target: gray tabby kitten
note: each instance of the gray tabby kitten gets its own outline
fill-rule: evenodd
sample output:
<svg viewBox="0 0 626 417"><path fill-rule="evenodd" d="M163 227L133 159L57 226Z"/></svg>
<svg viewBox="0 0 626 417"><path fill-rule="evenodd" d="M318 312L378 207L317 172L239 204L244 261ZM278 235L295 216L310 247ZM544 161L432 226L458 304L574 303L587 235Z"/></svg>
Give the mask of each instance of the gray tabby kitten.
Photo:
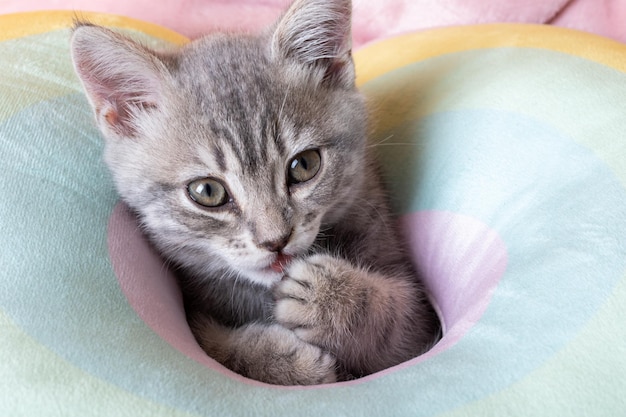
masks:
<svg viewBox="0 0 626 417"><path fill-rule="evenodd" d="M351 2L347 0L296 0L275 26L258 36L239 34L215 34L196 40L174 52L155 52L110 30L79 22L73 33L71 45L74 64L96 116L97 124L106 139L105 158L122 199L140 216L143 227L161 253L178 267L188 318L197 340L210 356L234 371L253 379L275 384L316 384L363 376L403 362L427 350L438 338L439 322L404 250L366 143L367 124L364 100L356 89L351 50Z"/></svg>

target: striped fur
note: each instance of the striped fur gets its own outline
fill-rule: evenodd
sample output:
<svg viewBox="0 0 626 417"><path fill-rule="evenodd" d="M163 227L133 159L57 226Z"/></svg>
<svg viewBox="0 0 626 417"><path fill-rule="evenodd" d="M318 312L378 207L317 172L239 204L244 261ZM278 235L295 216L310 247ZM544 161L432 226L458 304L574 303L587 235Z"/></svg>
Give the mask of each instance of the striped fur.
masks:
<svg viewBox="0 0 626 417"><path fill-rule="evenodd" d="M207 353L228 367L251 378L275 384L316 384L369 374L420 354L436 341L440 326L398 238L372 155L366 151L367 121L364 100L354 86L354 71L350 53L350 0L297 0L277 23L261 35L213 34L170 52L154 52L112 31L87 24L78 24L72 35L72 58L105 140L105 158L121 196L139 215L146 232L167 260L178 268L189 319L196 337ZM223 185L229 197L220 207L203 207L190 197L189 183L208 177ZM316 150L322 159L317 173L307 181L295 183L287 179L292 158L307 150Z"/></svg>

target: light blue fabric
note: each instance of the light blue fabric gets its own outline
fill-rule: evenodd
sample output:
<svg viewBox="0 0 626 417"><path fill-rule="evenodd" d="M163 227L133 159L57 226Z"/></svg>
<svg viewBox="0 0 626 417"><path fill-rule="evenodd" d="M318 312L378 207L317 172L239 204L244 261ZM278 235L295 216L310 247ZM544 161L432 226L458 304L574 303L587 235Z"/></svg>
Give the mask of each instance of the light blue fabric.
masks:
<svg viewBox="0 0 626 417"><path fill-rule="evenodd" d="M484 315L456 345L429 359L362 382L309 389L289 389L246 384L198 364L164 342L137 317L121 291L108 258L106 226L117 196L101 160L102 146L89 109L71 69L67 47L68 31L57 31L0 43L0 77L0 262L0 415L108 415L412 415L556 415L571 410L592 410L594 415L612 415L625 408L626 338L623 322L626 312L626 144L625 74L595 63L546 50L511 48L488 49L445 55L393 71L363 86L381 121L395 120L392 127L380 122L371 141L381 155L395 206L400 215L427 210L469 215L494 229L506 244L509 263ZM547 398L542 405L527 406L531 398Z"/></svg>

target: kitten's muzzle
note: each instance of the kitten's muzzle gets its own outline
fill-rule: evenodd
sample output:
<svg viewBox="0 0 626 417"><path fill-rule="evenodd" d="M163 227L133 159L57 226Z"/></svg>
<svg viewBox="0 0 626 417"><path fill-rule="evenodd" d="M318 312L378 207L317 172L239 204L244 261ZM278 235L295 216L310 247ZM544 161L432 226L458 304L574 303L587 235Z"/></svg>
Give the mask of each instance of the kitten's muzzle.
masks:
<svg viewBox="0 0 626 417"><path fill-rule="evenodd" d="M284 268L289 264L293 257L279 252L274 262L270 265L270 269L278 273L283 273Z"/></svg>
<svg viewBox="0 0 626 417"><path fill-rule="evenodd" d="M287 234L277 239L272 240L259 243L258 246L261 248L266 249L271 252L279 253L286 247L290 240L292 235L292 229Z"/></svg>

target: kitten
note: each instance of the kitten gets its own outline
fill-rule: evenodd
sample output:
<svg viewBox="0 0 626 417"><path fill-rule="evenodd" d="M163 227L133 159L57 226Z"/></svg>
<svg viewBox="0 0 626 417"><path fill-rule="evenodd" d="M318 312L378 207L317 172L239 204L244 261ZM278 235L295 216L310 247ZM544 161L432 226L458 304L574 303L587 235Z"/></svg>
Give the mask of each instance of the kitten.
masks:
<svg viewBox="0 0 626 417"><path fill-rule="evenodd" d="M214 34L194 41L174 52L156 52L105 28L78 23L71 39L72 59L105 140L105 158L122 199L137 212L148 235L161 253L178 267L189 321L197 340L207 353L225 366L245 376L272 384L317 384L363 376L413 358L432 346L439 336L439 323L400 241L367 143L367 121L364 100L356 89L350 36L351 2L347 0L296 0L274 26L260 35Z"/></svg>

